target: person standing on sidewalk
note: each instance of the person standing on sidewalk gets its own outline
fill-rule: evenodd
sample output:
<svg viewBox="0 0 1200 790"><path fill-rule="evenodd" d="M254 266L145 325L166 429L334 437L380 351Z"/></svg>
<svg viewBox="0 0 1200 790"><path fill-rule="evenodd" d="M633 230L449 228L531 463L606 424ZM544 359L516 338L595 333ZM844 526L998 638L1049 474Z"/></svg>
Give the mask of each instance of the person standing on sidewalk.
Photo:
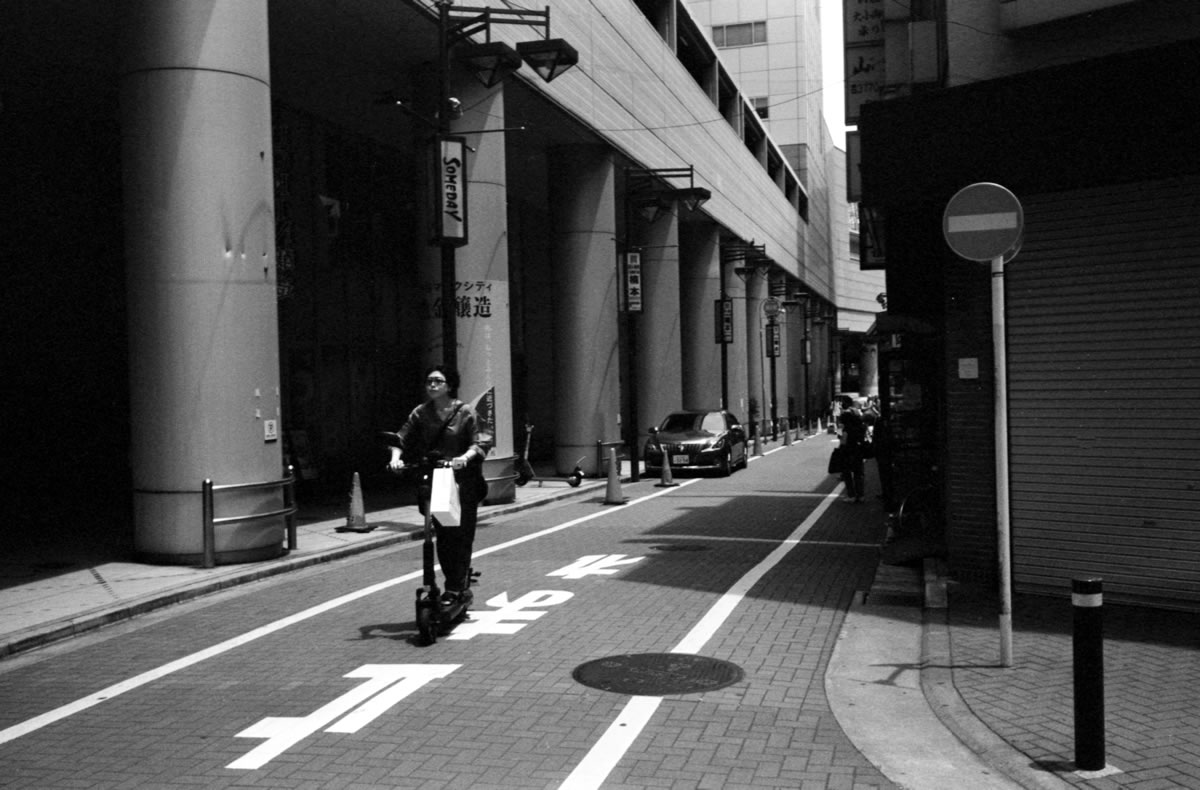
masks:
<svg viewBox="0 0 1200 790"><path fill-rule="evenodd" d="M449 459L459 489L461 514L459 527L446 527L434 520L437 554L445 579L444 603L454 605L467 590L479 504L487 495L487 485L482 469L484 459L493 447L493 438L470 405L456 398L461 378L456 370L444 365L435 365L426 371L424 384L428 400L413 410L395 436L388 468L399 475L407 466L418 465L431 469L435 462ZM429 506L429 485L424 482L419 495L419 505L423 514Z"/></svg>
<svg viewBox="0 0 1200 790"><path fill-rule="evenodd" d="M844 448L842 478L846 485L846 499L861 503L864 493L864 447L867 437L867 426L859 407L856 403L844 411L841 416L842 431L840 447Z"/></svg>

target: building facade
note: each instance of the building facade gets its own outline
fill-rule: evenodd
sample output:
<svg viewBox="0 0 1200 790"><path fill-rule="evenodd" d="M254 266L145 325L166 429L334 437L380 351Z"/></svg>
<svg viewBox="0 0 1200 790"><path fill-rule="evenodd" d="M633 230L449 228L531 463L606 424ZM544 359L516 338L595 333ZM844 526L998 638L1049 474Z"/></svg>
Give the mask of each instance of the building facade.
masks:
<svg viewBox="0 0 1200 790"><path fill-rule="evenodd" d="M878 11L889 36L885 68L875 99L861 105L863 204L889 278L881 368L893 439L905 452L893 462L898 499L925 484L936 488L942 516L931 551L944 553L960 582L995 591L999 577L999 485L996 472L993 278L988 265L969 262L951 253L943 234L943 216L951 196L970 183L998 183L1015 193L1024 210L1024 238L1003 265L1007 405L1012 587L1019 593L1066 595L1074 577L1101 577L1109 600L1171 608L1200 608L1200 425L1192 407L1200 392L1190 359L1200 344L1200 249L1195 220L1200 201L1194 121L1175 110L1199 99L1192 75L1200 62L1200 14L1188 5L1166 2L1083 2L1067 4L1016 0L994 3L944 2L913 9L921 18L900 18L882 3L849 3L848 12ZM928 47L923 65L911 59L893 70L893 51L919 58L915 40Z"/></svg>
<svg viewBox="0 0 1200 790"><path fill-rule="evenodd" d="M772 138L798 173L811 199L805 244L809 260L828 261L833 277L832 287L834 316L820 316L815 325L820 331L833 331L830 379L819 382L822 406L827 406L835 393L853 391L865 396L878 394L876 346L869 333L879 307L876 299L884 290L883 270L864 268L857 251L857 231L848 199L845 152L835 147L824 112L821 24L840 24L838 19L821 20L819 0L802 0L791 3L746 4L733 0L688 0L687 6L711 37L722 61L734 77Z"/></svg>
<svg viewBox="0 0 1200 790"><path fill-rule="evenodd" d="M9 540L34 543L47 528L128 544L139 558L192 563L200 553L204 480L223 485L278 481L291 464L306 488L345 492L353 472L385 486L377 432L393 428L420 399L423 366L443 360L449 319L466 400L482 397L493 418L498 447L487 468L494 502L512 496L512 460L527 424L536 426L531 454L567 472L581 458L588 474L604 473L604 446L636 454L650 427L671 409L727 407L744 420L803 416L804 390L829 354L819 339L785 326L775 364L764 354L765 300L805 292L814 304L833 302L831 264L809 253L810 194L686 9L671 0L616 0L600 12L591 3L557 0L529 26L448 6L451 24L468 33L461 46L483 41L482 20L493 42L565 38L578 52L578 65L549 83L525 69L486 88L463 67L461 48L439 43L438 4L241 0L116 2L21 2L5 5L4 160L13 166L7 207L17 233L5 240L6 279L10 414L53 415L53 423L25 419L10 425ZM453 249L453 279L433 227L448 173L437 128L444 122L463 147L452 176L465 186L466 241ZM248 560L281 552L282 518L218 529L218 561ZM216 502L216 517L278 510L279 490L232 493ZM696 211L680 200L684 186L704 189L710 198ZM451 55L445 94L439 84L441 54ZM807 339L814 349L807 366L793 350ZM80 471L55 472L68 459Z"/></svg>

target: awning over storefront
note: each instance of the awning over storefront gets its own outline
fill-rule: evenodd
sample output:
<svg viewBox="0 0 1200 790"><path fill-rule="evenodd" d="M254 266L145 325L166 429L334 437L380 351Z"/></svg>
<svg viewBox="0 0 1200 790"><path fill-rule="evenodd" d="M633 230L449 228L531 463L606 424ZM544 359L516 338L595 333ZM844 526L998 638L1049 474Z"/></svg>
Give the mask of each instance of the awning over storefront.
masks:
<svg viewBox="0 0 1200 790"><path fill-rule="evenodd" d="M876 314L876 319L865 335L869 338L877 338L892 334L911 333L929 335L934 333L934 327L925 320L912 315L893 313L885 311Z"/></svg>

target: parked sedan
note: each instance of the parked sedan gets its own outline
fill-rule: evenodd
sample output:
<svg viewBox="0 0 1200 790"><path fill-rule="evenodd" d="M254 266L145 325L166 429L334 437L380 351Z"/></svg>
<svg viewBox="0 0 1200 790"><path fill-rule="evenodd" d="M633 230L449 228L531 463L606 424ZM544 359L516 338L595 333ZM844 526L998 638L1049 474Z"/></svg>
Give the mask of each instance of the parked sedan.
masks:
<svg viewBox="0 0 1200 790"><path fill-rule="evenodd" d="M672 470L692 470L713 469L726 476L737 468L744 468L748 463L748 456L745 430L734 415L726 411L682 411L669 414L657 429L653 429L644 449L643 458L647 475L661 473L663 465L663 453L667 454Z"/></svg>

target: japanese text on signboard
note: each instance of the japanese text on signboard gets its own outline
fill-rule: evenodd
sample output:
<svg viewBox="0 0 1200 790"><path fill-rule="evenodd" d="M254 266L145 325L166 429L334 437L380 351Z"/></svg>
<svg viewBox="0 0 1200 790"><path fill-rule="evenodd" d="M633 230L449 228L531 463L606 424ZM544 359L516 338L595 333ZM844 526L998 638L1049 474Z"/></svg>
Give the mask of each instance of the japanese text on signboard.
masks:
<svg viewBox="0 0 1200 790"><path fill-rule="evenodd" d="M886 79L886 67L884 38L885 0L843 0L844 42L844 71L846 119L846 125L856 125L860 116L861 105L879 98Z"/></svg>
<svg viewBox="0 0 1200 790"><path fill-rule="evenodd" d="M493 302L491 294L493 287L493 282L480 280L481 281L456 281L454 309L457 318L474 318L487 319L492 317L493 309ZM440 285L436 283L427 283L425 287L422 301L425 307L426 318L440 318L443 314L443 302Z"/></svg>

